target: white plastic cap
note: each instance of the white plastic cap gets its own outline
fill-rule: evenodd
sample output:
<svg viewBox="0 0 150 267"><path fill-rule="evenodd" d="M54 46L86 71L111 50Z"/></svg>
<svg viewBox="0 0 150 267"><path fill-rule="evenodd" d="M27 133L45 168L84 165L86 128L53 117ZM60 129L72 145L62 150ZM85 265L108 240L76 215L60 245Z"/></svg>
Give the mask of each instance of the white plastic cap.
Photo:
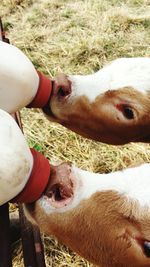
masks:
<svg viewBox="0 0 150 267"><path fill-rule="evenodd" d="M14 119L9 114L2 110L0 110L0 206L13 198L21 192L27 182L31 172L33 164L33 158L29 148L25 139L20 129Z"/></svg>

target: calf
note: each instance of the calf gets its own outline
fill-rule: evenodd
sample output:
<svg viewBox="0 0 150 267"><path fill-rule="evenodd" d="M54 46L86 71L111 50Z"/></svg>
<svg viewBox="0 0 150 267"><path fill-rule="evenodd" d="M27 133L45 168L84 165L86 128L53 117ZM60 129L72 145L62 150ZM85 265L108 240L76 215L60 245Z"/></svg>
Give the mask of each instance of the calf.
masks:
<svg viewBox="0 0 150 267"><path fill-rule="evenodd" d="M91 262L102 267L146 267L150 266L150 195L149 191L150 185L150 164L144 164L135 168L130 168L125 170L107 174L96 174L85 171L65 163L55 167L51 167L51 174L48 186L40 199L34 203L30 204L26 204L25 210L27 215L32 221L37 223L46 234L53 235L72 249Z"/></svg>
<svg viewBox="0 0 150 267"><path fill-rule="evenodd" d="M53 89L49 104L43 109L50 120L58 122L70 129L84 136L92 139L110 144L124 144L131 141L138 142L136 141L149 142L150 140L150 58L121 58L114 61L97 72L93 74L84 76L79 75L69 76L62 74L55 78L53 82Z"/></svg>

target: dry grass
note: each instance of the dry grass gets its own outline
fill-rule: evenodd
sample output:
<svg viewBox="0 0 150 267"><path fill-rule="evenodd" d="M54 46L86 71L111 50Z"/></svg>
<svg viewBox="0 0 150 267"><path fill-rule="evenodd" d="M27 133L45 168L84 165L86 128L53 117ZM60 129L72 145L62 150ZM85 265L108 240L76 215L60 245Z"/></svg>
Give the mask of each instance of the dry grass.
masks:
<svg viewBox="0 0 150 267"><path fill-rule="evenodd" d="M0 14L5 22L5 27L8 32L11 42L22 49L30 58L36 67L43 72L52 76L61 71L68 73L88 73L96 71L105 63L117 57L126 56L142 56L150 54L149 40L150 36L150 1L147 0L51 0L0 0ZM85 169L101 173L113 171L142 162L150 162L150 146L141 144L132 144L121 147L110 146L103 144L90 141L82 138L60 126L48 122L40 111L33 110L31 111L24 109L22 115L25 133L30 145L40 150L53 162L57 161L68 160ZM46 253L46 260L47 266L69 266L73 267L80 266L91 266L76 255L60 244L55 240L48 237L44 237L44 241ZM16 247L14 254L14 266L23 266L22 259L22 253L20 247Z"/></svg>

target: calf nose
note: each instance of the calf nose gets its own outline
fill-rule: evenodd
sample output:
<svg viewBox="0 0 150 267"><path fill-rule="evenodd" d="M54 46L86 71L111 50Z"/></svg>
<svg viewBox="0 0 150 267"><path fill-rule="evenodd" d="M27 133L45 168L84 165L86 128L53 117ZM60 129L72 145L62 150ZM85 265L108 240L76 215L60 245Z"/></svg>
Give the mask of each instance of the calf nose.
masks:
<svg viewBox="0 0 150 267"><path fill-rule="evenodd" d="M56 166L52 165L51 166L51 175L56 177L57 175L57 179L61 180L66 179L67 179L67 178L70 174L72 166L72 164L68 162L63 162L65 163L62 163Z"/></svg>
<svg viewBox="0 0 150 267"><path fill-rule="evenodd" d="M54 81L52 82L54 83L53 86L53 95L58 97L61 98L65 98L71 94L71 83L67 76L68 75L66 75L62 73L55 77Z"/></svg>
<svg viewBox="0 0 150 267"><path fill-rule="evenodd" d="M46 189L44 193L44 195L48 197L49 198L53 198L53 202L55 201L59 202L69 198L73 195L73 184L71 175L72 167L70 163L63 163L57 166L52 166L51 164L51 173L49 181Z"/></svg>

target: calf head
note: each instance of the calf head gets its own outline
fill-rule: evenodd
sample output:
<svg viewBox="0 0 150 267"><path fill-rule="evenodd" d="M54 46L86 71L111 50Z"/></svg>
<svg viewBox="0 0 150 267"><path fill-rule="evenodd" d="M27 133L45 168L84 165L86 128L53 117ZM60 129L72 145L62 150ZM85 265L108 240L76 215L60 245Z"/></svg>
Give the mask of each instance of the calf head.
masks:
<svg viewBox="0 0 150 267"><path fill-rule="evenodd" d="M114 61L94 74L84 76L78 75L66 75L62 74L55 78L53 82L53 92L49 104L44 109L44 111L50 120L58 122L70 129L88 138L110 144L123 144L132 141L150 142L150 58L122 58Z"/></svg>
<svg viewBox="0 0 150 267"><path fill-rule="evenodd" d="M149 189L150 185L150 164L144 164L138 167L124 170L125 171L106 174L95 174L81 170L66 163L56 167L52 167L52 171L48 186L42 197L37 202L26 205L25 209L28 216L37 223L46 234L53 235L71 248L85 258L95 264L102 267L150 267L150 211L149 207L150 201Z"/></svg>

